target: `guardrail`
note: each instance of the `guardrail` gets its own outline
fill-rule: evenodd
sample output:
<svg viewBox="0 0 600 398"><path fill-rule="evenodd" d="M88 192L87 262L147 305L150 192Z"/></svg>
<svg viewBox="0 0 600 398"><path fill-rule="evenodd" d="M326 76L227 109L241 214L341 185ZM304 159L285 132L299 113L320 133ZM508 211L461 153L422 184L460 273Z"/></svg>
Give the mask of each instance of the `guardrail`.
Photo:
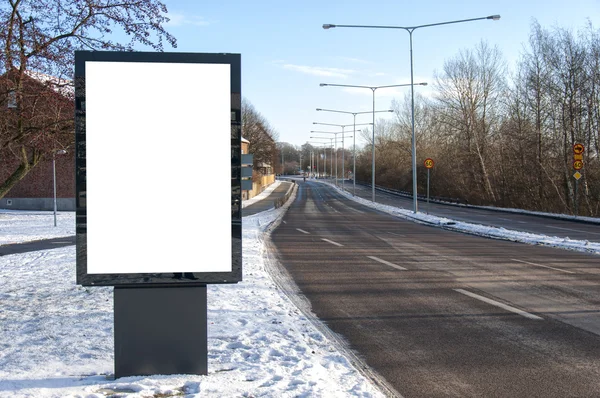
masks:
<svg viewBox="0 0 600 398"><path fill-rule="evenodd" d="M431 196L430 194L429 200L433 202L462 204L465 205L469 204L467 200L463 199L455 198L451 198L439 196ZM413 196L412 192L397 190L377 185L375 185L376 190L391 193L399 196L403 196L408 198L412 198ZM371 187L371 184L360 182L358 180L355 184L363 186ZM417 198L421 200L427 200L427 195L418 194Z"/></svg>
<svg viewBox="0 0 600 398"><path fill-rule="evenodd" d="M472 205L466 200L441 197L434 197L430 196L430 202L452 206L463 206L469 208L508 213L523 213L554 219L565 220L590 224L600 224L600 219L592 217L578 216L574 216L563 214L558 214L517 209L503 208L499 207L476 205ZM389 193L400 196L411 198L413 197L412 193L388 188L381 187L376 184L375 186L376 190ZM371 187L371 184L358 182L355 184L363 186ZM417 195L418 200L426 200L426 195Z"/></svg>

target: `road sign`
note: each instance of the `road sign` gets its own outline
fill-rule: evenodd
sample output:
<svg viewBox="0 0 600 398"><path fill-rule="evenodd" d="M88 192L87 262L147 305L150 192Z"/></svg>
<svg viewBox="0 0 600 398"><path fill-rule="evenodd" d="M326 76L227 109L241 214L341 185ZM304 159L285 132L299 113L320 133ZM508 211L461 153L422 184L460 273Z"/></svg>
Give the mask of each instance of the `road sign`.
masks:
<svg viewBox="0 0 600 398"><path fill-rule="evenodd" d="M582 174L577 171L576 171L573 176L576 180L579 180L582 176Z"/></svg>
<svg viewBox="0 0 600 398"><path fill-rule="evenodd" d="M434 163L433 159L429 158L426 158L424 162L424 166L428 169L429 169L433 168L434 164Z"/></svg>
<svg viewBox="0 0 600 398"><path fill-rule="evenodd" d="M579 170L583 168L583 161L579 160L575 160L573 163L573 166L575 170Z"/></svg>
<svg viewBox="0 0 600 398"><path fill-rule="evenodd" d="M585 149L584 146L584 145L578 143L573 145L573 152L578 155L583 153Z"/></svg>
<svg viewBox="0 0 600 398"><path fill-rule="evenodd" d="M574 154L573 157L574 160L583 160L583 154Z"/></svg>

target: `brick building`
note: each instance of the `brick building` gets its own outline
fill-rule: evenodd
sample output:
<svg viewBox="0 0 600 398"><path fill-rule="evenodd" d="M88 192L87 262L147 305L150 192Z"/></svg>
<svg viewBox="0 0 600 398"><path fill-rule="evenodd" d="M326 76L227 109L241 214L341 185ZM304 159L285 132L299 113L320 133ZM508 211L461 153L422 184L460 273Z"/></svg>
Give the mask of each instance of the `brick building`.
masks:
<svg viewBox="0 0 600 398"><path fill-rule="evenodd" d="M53 210L53 163L51 158L43 160L12 188L4 198L0 199L0 208L19 210ZM55 161L56 165L56 187L57 207L58 211L75 211L75 154L72 150L63 155L56 155ZM0 163L0 180L4 180L18 165L16 160L2 156Z"/></svg>
<svg viewBox="0 0 600 398"><path fill-rule="evenodd" d="M65 144L59 144L53 136L56 132L49 127L34 135L34 139L47 140L44 144L43 151L48 153L19 181L10 190L0 201L0 208L19 210L53 210L54 196L54 178L52 152L55 151L57 209L63 211L75 211L75 150L68 145L74 140L74 131ZM27 73L23 84L26 90L19 110L26 115L24 120L34 127L51 125L53 121L41 120L49 115L56 120L63 120L74 114L73 89L71 82L54 78L50 76L38 73ZM4 182L19 166L20 162L15 153L18 154L22 147L19 143L11 148L6 148L0 151L0 182ZM1 91L9 93L6 101L0 101L2 118L7 126L10 122L16 110L16 105L11 105L10 88L5 88ZM37 110L46 105L51 113L37 113L28 110L33 107L29 98L34 98ZM4 75L0 80L3 85L11 80ZM23 145L29 150L36 144L29 142ZM69 136L69 132L59 131L64 136ZM38 94L45 90L47 94ZM58 153L65 150L65 154Z"/></svg>

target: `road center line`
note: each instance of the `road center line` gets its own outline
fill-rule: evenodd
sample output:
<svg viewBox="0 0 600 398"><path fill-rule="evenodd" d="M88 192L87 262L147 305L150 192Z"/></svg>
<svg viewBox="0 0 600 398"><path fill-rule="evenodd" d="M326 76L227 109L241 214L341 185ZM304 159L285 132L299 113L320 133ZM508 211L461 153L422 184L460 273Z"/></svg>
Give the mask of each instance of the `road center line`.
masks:
<svg viewBox="0 0 600 398"><path fill-rule="evenodd" d="M340 247L344 246L344 245L330 240L328 239L322 238L322 240L337 246L341 246Z"/></svg>
<svg viewBox="0 0 600 398"><path fill-rule="evenodd" d="M299 228L297 228L295 229L305 234L310 234L310 233L306 231Z"/></svg>
<svg viewBox="0 0 600 398"><path fill-rule="evenodd" d="M510 259L513 261L519 262L531 265L547 268L558 271L566 273L575 273L575 272L557 268L552 267L540 264L538 264L521 260L515 259Z"/></svg>
<svg viewBox="0 0 600 398"><path fill-rule="evenodd" d="M392 267L401 270L407 270L406 268L402 267L387 261L374 256L366 256L369 258L376 261L381 263Z"/></svg>
<svg viewBox="0 0 600 398"><path fill-rule="evenodd" d="M543 318L521 310L507 305L491 299L476 294L462 289L452 289L457 292L479 300L498 307L502 308L508 311L513 312L530 319L539 320L543 320Z"/></svg>

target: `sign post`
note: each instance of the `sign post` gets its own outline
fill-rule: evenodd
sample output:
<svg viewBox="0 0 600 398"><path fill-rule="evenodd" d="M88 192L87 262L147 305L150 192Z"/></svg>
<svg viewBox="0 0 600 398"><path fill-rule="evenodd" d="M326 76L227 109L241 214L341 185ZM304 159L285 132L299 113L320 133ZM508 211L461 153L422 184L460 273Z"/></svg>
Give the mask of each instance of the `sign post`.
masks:
<svg viewBox="0 0 600 398"><path fill-rule="evenodd" d="M575 180L574 203L574 213L576 217L578 214L578 182L582 175L578 172L584 167L583 159L583 155L585 148L583 144L577 143L573 145L573 168L577 171L574 175Z"/></svg>
<svg viewBox="0 0 600 398"><path fill-rule="evenodd" d="M115 377L161 374L207 374L207 283L236 283L242 280L241 229L241 58L238 54L75 51L76 215L76 283L85 286L114 286L114 313ZM206 164L210 165L210 195L197 176L207 173ZM175 148L195 148L203 153L201 161ZM209 212L219 223L206 223L206 216ZM193 202L193 207L180 204Z"/></svg>
<svg viewBox="0 0 600 398"><path fill-rule="evenodd" d="M430 158L426 158L424 162L424 166L426 167L427 171L427 208L429 208L429 204L430 178L430 169L432 169L434 165L434 160Z"/></svg>

